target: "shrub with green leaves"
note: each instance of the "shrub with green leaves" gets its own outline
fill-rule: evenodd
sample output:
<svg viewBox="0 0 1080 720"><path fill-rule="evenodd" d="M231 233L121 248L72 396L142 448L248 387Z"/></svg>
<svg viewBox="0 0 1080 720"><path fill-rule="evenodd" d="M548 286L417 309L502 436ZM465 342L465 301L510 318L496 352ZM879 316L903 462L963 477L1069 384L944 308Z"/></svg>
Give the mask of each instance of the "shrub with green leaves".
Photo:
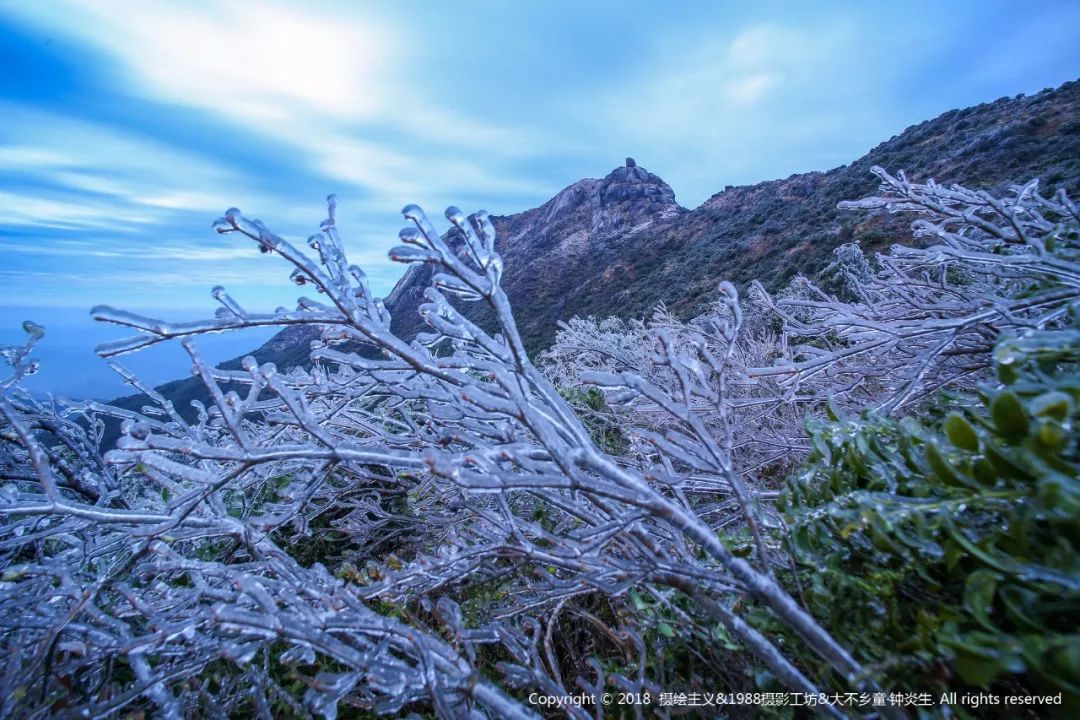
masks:
<svg viewBox="0 0 1080 720"><path fill-rule="evenodd" d="M858 418L835 418L812 427L813 449L803 470L790 480L782 501L806 603L823 624L846 644L887 689L925 692L996 687L1021 693L1062 694L1064 705L1080 706L1080 431L1080 329L1035 332L999 342L994 353L999 382L982 387L976 394L945 396L943 404L952 411L930 428L909 417L898 421L867 413Z"/></svg>

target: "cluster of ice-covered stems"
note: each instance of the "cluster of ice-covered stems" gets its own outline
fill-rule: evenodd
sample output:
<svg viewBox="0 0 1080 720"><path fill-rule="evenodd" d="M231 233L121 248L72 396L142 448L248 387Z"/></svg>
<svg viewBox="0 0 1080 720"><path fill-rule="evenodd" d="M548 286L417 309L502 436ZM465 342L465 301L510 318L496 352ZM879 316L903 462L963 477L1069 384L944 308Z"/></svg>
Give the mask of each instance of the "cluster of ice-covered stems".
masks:
<svg viewBox="0 0 1080 720"><path fill-rule="evenodd" d="M809 388L825 386L838 403L851 395L885 413L895 413L942 387L977 377L991 364L990 352L998 336L1043 328L1058 322L1080 295L1080 212L1062 189L1049 199L1040 194L1037 180L1013 188L1009 197L999 198L986 191L911 182L901 172L896 177L877 167L872 170L882 181L881 196L841 204L841 208L919 213L924 216L911 225L922 247L897 246L876 257L877 269L864 262L845 262L847 292L855 297L840 299L806 280L800 296L773 302L763 291L760 295L785 319L781 340L787 352L774 366L750 369L750 378L776 380L790 395L814 394ZM838 254L859 254L856 247L843 247Z"/></svg>
<svg viewBox="0 0 1080 720"><path fill-rule="evenodd" d="M456 714L469 702L506 716L510 699L470 669L471 642L501 642L515 660L501 665L509 681L557 691L564 685L548 647L541 658L534 616L580 593L618 594L641 583L689 594L702 625L722 624L793 689L818 690L778 648L729 609L735 592L753 596L790 627L853 687L868 687L860 666L774 580L759 532L757 558L735 557L680 490L689 477L703 473L724 479L753 529L757 510L730 460L731 442L697 420L692 404L719 400L711 375L724 373L731 354L705 359L662 344L656 359L680 379L674 394L630 373L597 375L591 381L648 398L674 418L670 430L649 437L659 459L654 465L626 464L599 451L566 401L527 357L499 280L501 271L492 224L483 213L466 219L453 207L447 214L455 229L444 239L415 206L405 209L413 224L390 255L398 261L432 263L438 270L421 311L433 331L410 344L391 334L389 312L369 291L362 271L348 264L334 224L333 203L322 233L309 241L318 261L234 210L219 220L218 231L244 234L294 265L293 280L316 288L326 301L302 298L294 311L250 315L220 288L213 293L223 307L211 321L172 324L104 308L95 309L96 318L138 329L138 336L99 347L105 358L178 337L184 342L213 402L190 424L165 401L128 417L109 463L139 482L142 502L137 511L56 499L47 462L0 513L7 523L75 524L84 537L73 554L93 545L102 565L43 562L29 572L36 578L79 569L69 585L87 595L34 608L46 614L20 655L57 659L53 642L77 638L100 659L128 650L143 693L166 710L188 706L193 684L208 695L218 686L205 675L216 660L239 662L246 679L267 690L259 703L286 702L269 669L256 667L258 657L328 658L344 671L311 682L306 702L325 713L342 698L389 711L427 697L445 714ZM393 518L424 529L424 542L413 558L383 565L378 582L358 587L331 578L319 566L302 569L279 538L302 540L315 516L333 514L332 523L353 532L386 519L385 494L398 490L410 506ZM450 646L416 620L408 624L373 614L362 599L427 600L465 584L516 572L530 580L500 623L455 632ZM248 359L241 372L210 368L189 340L202 333L293 323L322 328L311 356L316 366L285 375ZM488 304L499 330L488 334L459 312L443 293ZM452 601L442 598L443 621L455 626ZM28 432L19 438L28 455L40 445ZM17 600L6 617L33 614ZM40 683L54 690L55 666ZM554 519L546 524L535 519L540 506ZM381 356L353 350L372 345ZM87 414L115 411L92 405ZM723 331L734 338L738 321Z"/></svg>
<svg viewBox="0 0 1080 720"><path fill-rule="evenodd" d="M703 429L721 441L733 467L752 491L760 487L757 475L766 467L771 474L781 474L805 454L807 447L802 419L815 399L803 395L792 397L772 379L751 380L747 369L770 362L783 351L763 312L754 313L745 321L733 287L726 282L720 285L719 299L708 311L688 322L678 319L661 304L647 323L636 320L575 318L561 324L554 343L541 357L546 372L563 387L584 388L601 373L637 375L672 397L690 395L687 405ZM600 418L621 426L630 439L628 457L646 465L663 461L653 440L684 424L662 406L642 394L616 405L627 398L612 394ZM694 505L699 515L709 515L720 526L740 521L744 516L732 494L725 468L702 468L699 461L680 489L696 497ZM664 358L674 352L687 358L676 368L687 367L695 376L696 384L688 383L686 371L676 370ZM757 497L775 495L768 490L754 492Z"/></svg>
<svg viewBox="0 0 1080 720"><path fill-rule="evenodd" d="M459 716L474 703L496 717L532 717L531 713L489 682L479 680L467 658L437 634L379 614L322 566L302 567L270 538L266 528L277 521L255 522L245 506L223 492L250 467L208 461L184 465L184 452L141 453L148 465L132 469L121 451L104 464L84 427L70 419L71 409L40 403L8 386L0 400L0 470L4 483L0 496L0 632L6 653L0 668L0 714L6 717L112 717L129 704L148 699L161 717L224 717L237 712L270 719L286 709L334 717L341 699L382 712L395 712L415 700L432 704L445 717ZM130 439L155 430L173 441L187 432L189 442L211 448L215 432L204 414L198 425L140 420L127 427ZM281 664L311 665L319 658L336 671L312 672L302 699L281 686ZM526 669L531 659L529 637L506 630L505 642ZM42 331L31 325L32 338L25 348L4 348L15 375L25 371L24 358ZM436 613L467 648L472 642L455 618L453 603L444 602ZM163 501L170 488L177 492L172 502Z"/></svg>
<svg viewBox="0 0 1080 720"><path fill-rule="evenodd" d="M62 503L61 490L90 503L116 500L119 485L115 475L103 461L81 426L65 417L65 408L51 400L42 401L22 389L20 383L22 379L37 372L38 361L30 356L36 345L44 336L45 329L30 320L22 324L28 338L23 345L0 348L0 355L9 371L0 382L0 480L11 482L36 480L39 467L51 467L54 483L50 501ZM40 444L39 453L28 455L20 449L25 438L39 434L48 440Z"/></svg>
<svg viewBox="0 0 1080 720"><path fill-rule="evenodd" d="M683 380L652 356L657 345L672 345L699 358L711 385L688 405L704 424L732 446L732 462L753 489L758 469L782 470L804 454L808 440L802 420L811 415L824 414L828 402L837 410L857 412L868 406L883 412L903 411L942 386L974 381L991 366L990 350L1001 333L1019 333L1055 323L1080 295L1080 226L1076 207L1062 191L1049 199L1039 194L1036 181L1015 189L1010 197L999 199L989 193L928 183L917 184L874 168L882 182L882 196L840 205L849 209L920 213L912 228L923 241L919 247L896 246L870 263L856 244L841 245L831 266L822 274L828 285L801 277L774 297L755 282L750 295L767 314L758 313L731 342L718 330L738 318L725 301L731 291L721 288L721 302L689 323L676 319L661 307L649 323L575 318L562 324L553 347L543 355L549 373L567 386L580 386L593 371L636 374L673 394ZM611 409L637 438L670 426L671 416L641 396L625 409ZM726 357L725 373L714 372L719 356ZM778 335L770 324L777 317L783 322ZM754 303L743 310L754 315ZM644 452L646 463L656 458Z"/></svg>

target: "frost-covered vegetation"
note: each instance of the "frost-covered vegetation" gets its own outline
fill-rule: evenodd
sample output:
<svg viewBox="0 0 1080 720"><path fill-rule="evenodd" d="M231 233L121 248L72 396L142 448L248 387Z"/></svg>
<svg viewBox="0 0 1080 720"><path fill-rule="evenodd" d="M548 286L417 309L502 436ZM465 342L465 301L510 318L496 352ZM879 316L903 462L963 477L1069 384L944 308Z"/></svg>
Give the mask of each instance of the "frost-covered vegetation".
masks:
<svg viewBox="0 0 1080 720"><path fill-rule="evenodd" d="M650 322L574 320L537 365L528 357L500 282L503 267L489 218L447 210L454 231L442 236L413 205L393 259L438 268L422 311L430 330L410 343L391 334L389 313L342 251L331 198L328 218L305 252L233 209L217 222L218 231L243 236L291 265L293 280L318 292L272 314L251 314L217 287L218 313L202 323L169 323L102 307L94 315L138 333L98 348L106 359L172 339L183 343L212 400L189 424L165 398L131 378L156 404L135 412L94 404L40 403L17 388L42 329L29 323L27 347L4 350L11 369L0 400L0 564L3 568L0 620L6 655L0 667L3 715L106 717L141 709L162 716L359 716L417 711L444 717L536 717L542 709L527 698L624 691L650 697L649 705L607 711L668 714L659 693L773 690L865 694L1000 686L1063 694L1066 703L1080 703L1078 528L1080 213L1063 192L1047 199L1030 182L1006 198L879 173L883 195L849 205L916 213L919 244L868 259L848 245L816 283L802 278L775 296L721 282L715 308L688 324L659 309ZM309 368L283 372L248 360L241 371L211 368L198 356L197 335L268 325L318 327ZM451 300L484 303L499 327L490 333L463 316ZM122 439L102 458L98 445L107 416L123 417ZM576 718L604 714L599 703L561 709Z"/></svg>

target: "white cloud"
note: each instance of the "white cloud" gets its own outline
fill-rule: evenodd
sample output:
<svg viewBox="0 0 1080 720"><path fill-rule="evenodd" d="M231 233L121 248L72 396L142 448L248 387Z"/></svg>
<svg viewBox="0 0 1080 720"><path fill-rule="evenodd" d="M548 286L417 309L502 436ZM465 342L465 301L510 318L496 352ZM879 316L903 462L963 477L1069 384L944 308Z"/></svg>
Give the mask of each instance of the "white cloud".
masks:
<svg viewBox="0 0 1080 720"><path fill-rule="evenodd" d="M683 134L701 138L703 128L722 126L730 104L740 105L743 112L749 109L766 114L763 101L781 92L806 91L808 82L824 84L833 78L851 43L850 28L835 26L827 29L813 28L796 29L773 25L758 25L740 31L725 42L687 43L692 49L676 55L678 61L658 63L642 87L633 89L645 102L640 103L649 121L664 129L677 125L682 129L694 128L696 132ZM622 104L626 98L617 96L616 101ZM711 118L714 122L702 122L703 117Z"/></svg>
<svg viewBox="0 0 1080 720"><path fill-rule="evenodd" d="M159 242L148 246L144 238L136 237L125 243L111 237L107 243L100 239L80 240L52 239L48 244L19 241L3 243L3 252L40 257L46 256L79 259L91 259L128 260L141 265L146 262L179 261L195 263L223 263L240 260L247 266L259 265L260 269L267 268L284 277L290 272L290 267L275 257L264 258L249 239L233 239L232 244L220 245L179 241ZM350 263L365 266L386 263L389 246L383 248L349 253ZM168 266L157 264L152 268L159 269Z"/></svg>
<svg viewBox="0 0 1080 720"><path fill-rule="evenodd" d="M818 22L793 26L769 22L739 27L701 27L695 37L671 36L657 43L650 54L643 57L633 84L622 84L607 94L599 104L606 133L597 141L615 148L645 148L655 157L665 158L666 167L656 168L675 189L681 202L693 206L727 184L745 184L812 170L822 170L857 157L881 138L866 132L876 133L886 109L875 103L899 69L865 60L893 49L865 35L855 19L823 16Z"/></svg>
<svg viewBox="0 0 1080 720"><path fill-rule="evenodd" d="M360 118L385 110L384 74L400 44L388 25L372 18L357 19L341 13L321 14L314 8L287 7L270 1L235 0L222 3L180 3L149 0L113 0L107 4L88 0L69 0L61 11L56 4L28 4L12 9L39 23L61 29L108 51L121 61L131 93L172 103L209 107L219 113L261 123L294 120L308 112L337 117Z"/></svg>
<svg viewBox="0 0 1080 720"><path fill-rule="evenodd" d="M788 28L772 25L755 25L739 32L728 44L724 52L725 60L731 68L756 69L777 62L783 62L785 58L805 47L808 36Z"/></svg>
<svg viewBox="0 0 1080 720"><path fill-rule="evenodd" d="M231 167L202 154L131 134L125 130L0 102L0 129L4 134L0 146L0 175L19 180L6 183L9 190L0 192L0 224L93 230L136 231L145 236L153 230L146 227L156 223L174 229L182 213L189 213L184 226L209 233L209 223L226 208L233 205L266 215L286 232L314 229L326 210L318 197L285 199L256 190L244 167Z"/></svg>
<svg viewBox="0 0 1080 720"><path fill-rule="evenodd" d="M464 192L490 192L502 189L500 179L483 172L503 159L537 152L542 148L534 133L503 127L440 104L417 78L408 76L413 56L424 51L417 30L401 28L356 5L339 6L332 12L316 5L289 5L261 0L179 4L152 0L115 0L109 3L69 0L61 12L55 4L26 4L11 8L29 21L69 34L114 56L123 80L122 91L132 96L196 108L228 119L299 150L310 168L338 182L356 186L399 204L402 197L454 183ZM438 163L424 153L457 154L453 163ZM372 138L394 136L395 151ZM462 186L471 179L481 186Z"/></svg>
<svg viewBox="0 0 1080 720"><path fill-rule="evenodd" d="M66 229L102 229L119 230L126 226L151 224L157 219L154 215L137 209L118 207L113 203L91 202L81 197L43 197L39 194L17 193L0 191L0 217L5 225Z"/></svg>
<svg viewBox="0 0 1080 720"><path fill-rule="evenodd" d="M249 246L239 247L213 247L185 244L147 248L143 245L125 248L114 242L112 249L104 248L100 242L90 241L54 241L49 244L17 243L4 243L4 252L37 256L48 256L91 259L126 259L142 261L179 260L197 262L211 262L218 263L236 259L250 259L256 251Z"/></svg>
<svg viewBox="0 0 1080 720"><path fill-rule="evenodd" d="M67 190L84 201L87 193L110 197L113 202L151 208L196 211L211 213L220 212L227 203L258 198L254 193L241 191L245 185L239 172L199 155L102 125L72 119L59 114L39 111L16 105L0 104L0 116L6 140L0 147L0 171L38 180ZM238 191L242 193L242 199L227 196Z"/></svg>
<svg viewBox="0 0 1080 720"><path fill-rule="evenodd" d="M725 90L728 100L734 104L741 105L752 105L760 101L769 89L777 83L777 76L768 73L760 72L750 74L729 82L725 86Z"/></svg>

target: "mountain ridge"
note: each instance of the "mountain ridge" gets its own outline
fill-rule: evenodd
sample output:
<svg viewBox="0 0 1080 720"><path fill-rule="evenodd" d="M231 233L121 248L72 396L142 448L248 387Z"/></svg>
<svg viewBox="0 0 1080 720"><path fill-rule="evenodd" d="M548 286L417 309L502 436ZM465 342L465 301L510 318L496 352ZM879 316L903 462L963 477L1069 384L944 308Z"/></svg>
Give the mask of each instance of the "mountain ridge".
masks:
<svg viewBox="0 0 1080 720"><path fill-rule="evenodd" d="M758 277L769 290L779 289L797 273L811 275L825 266L835 246L856 240L868 252L912 241L907 219L881 213L863 214L837 210L837 202L873 194L877 182L868 170L874 165L907 172L913 178L1001 191L1007 184L1041 176L1045 188L1064 187L1074 197L1080 196L1080 80L1059 87L950 111L913 126L883 142L849 165L743 186L728 186L693 209L682 208L668 184L630 159L603 178L578 180L538 207L505 216L492 216L505 266L503 283L528 349L534 353L551 344L558 322L576 315L642 316L662 301L679 316L692 317L713 301L718 280L727 279L741 286ZM424 326L417 311L433 271L426 265L410 267L385 300L395 333L409 340ZM306 363L309 344L318 334L314 328L294 327L282 331L251 353L259 362L275 362L281 369ZM204 397L196 377L167 383L157 389L185 412L190 399ZM133 409L147 403L144 395L117 399L113 404ZM462 306L480 324L491 322L482 307ZM219 365L226 370L240 368L240 358Z"/></svg>

